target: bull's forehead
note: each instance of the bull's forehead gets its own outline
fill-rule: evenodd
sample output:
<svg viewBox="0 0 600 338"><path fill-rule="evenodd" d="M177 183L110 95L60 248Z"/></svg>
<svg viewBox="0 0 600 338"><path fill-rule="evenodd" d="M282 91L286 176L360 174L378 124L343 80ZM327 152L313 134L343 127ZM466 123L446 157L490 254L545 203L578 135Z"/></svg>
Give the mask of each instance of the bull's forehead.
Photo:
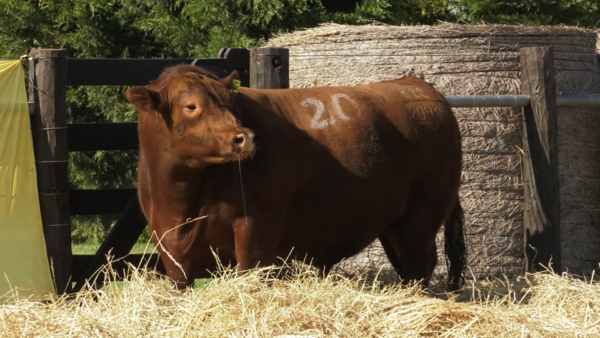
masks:
<svg viewBox="0 0 600 338"><path fill-rule="evenodd" d="M174 79L167 87L170 104L176 103L180 96L185 93L186 94L198 95L201 99L211 101L216 107L228 107L229 105L230 96L225 87L216 81L212 79L194 74L195 76L184 76Z"/></svg>
<svg viewBox="0 0 600 338"><path fill-rule="evenodd" d="M202 82L198 80L189 78L178 78L171 82L166 89L168 92L169 99L173 104L181 94L186 93L196 94L205 98L207 90L205 86L203 86Z"/></svg>

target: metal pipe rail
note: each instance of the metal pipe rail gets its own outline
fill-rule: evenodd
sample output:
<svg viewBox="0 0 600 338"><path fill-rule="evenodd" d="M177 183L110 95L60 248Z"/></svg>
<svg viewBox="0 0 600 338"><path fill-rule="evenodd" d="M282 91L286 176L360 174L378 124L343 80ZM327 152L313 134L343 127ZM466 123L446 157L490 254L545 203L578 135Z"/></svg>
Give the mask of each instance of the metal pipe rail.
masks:
<svg viewBox="0 0 600 338"><path fill-rule="evenodd" d="M530 97L526 95L483 95L479 96L445 96L451 107L460 108L487 107L526 107L530 102ZM600 106L600 94L565 94L556 96L557 106L560 107L596 107Z"/></svg>
<svg viewBox="0 0 600 338"><path fill-rule="evenodd" d="M479 96L447 96L445 97L451 107L460 108L489 107L526 107L530 102L530 97L525 95L483 95Z"/></svg>
<svg viewBox="0 0 600 338"><path fill-rule="evenodd" d="M566 94L562 95L557 95L557 105L560 107L595 107L600 106L600 94Z"/></svg>

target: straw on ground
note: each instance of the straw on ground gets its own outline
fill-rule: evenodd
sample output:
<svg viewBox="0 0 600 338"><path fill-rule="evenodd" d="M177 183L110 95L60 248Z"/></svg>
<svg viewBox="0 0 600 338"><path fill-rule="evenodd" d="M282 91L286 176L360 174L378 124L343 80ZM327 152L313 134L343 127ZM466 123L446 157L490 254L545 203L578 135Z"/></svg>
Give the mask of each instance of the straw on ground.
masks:
<svg viewBox="0 0 600 338"><path fill-rule="evenodd" d="M90 290L82 292L73 299L63 297L47 303L15 298L11 303L0 306L0 336L13 337L127 337L150 336L188 337L274 337L280 335L291 335L315 337L402 337L435 336L462 337L521 336L525 337L600 336L600 284L546 273L540 273L512 281L497 280L468 286L460 295L445 300L418 287L385 286L356 278L351 280L336 276L321 278L315 270L296 268L284 278L269 278L277 270L261 269L236 278L232 269L224 272L204 287L178 291L167 281L143 270L132 269L133 278L121 284L112 284L97 291Z"/></svg>

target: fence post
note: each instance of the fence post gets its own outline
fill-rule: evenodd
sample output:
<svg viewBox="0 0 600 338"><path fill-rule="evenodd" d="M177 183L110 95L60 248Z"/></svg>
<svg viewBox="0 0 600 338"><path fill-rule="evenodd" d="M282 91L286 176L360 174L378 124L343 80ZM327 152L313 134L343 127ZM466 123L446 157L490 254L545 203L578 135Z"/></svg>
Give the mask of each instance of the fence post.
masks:
<svg viewBox="0 0 600 338"><path fill-rule="evenodd" d="M67 58L67 49L32 49L30 55L34 57L29 63L29 101L34 103L34 110L31 123L38 184L40 207L48 257L51 265L56 291L60 294L70 292L70 281L72 265L70 211L69 208L69 159L67 133L66 102Z"/></svg>
<svg viewBox="0 0 600 338"><path fill-rule="evenodd" d="M250 52L250 87L257 89L280 89L289 88L289 50L282 48L253 48Z"/></svg>
<svg viewBox="0 0 600 338"><path fill-rule="evenodd" d="M250 76L249 72L250 56L250 50L243 48L222 48L219 52L217 58L225 58L225 65L229 66L233 68L246 68L239 71L239 75L241 83L241 86L246 87L250 86L249 80ZM229 76L229 73L225 70L223 74L217 74L221 77Z"/></svg>
<svg viewBox="0 0 600 338"><path fill-rule="evenodd" d="M521 64L521 86L522 94L531 96L530 105L523 108L523 147L524 153L523 160L524 202L524 239L526 262L526 271L531 272L544 270L542 266L551 267L557 272L561 273L560 210L560 194L558 174L558 153L557 140L558 136L557 119L556 88L553 55L551 47L527 47L520 50Z"/></svg>

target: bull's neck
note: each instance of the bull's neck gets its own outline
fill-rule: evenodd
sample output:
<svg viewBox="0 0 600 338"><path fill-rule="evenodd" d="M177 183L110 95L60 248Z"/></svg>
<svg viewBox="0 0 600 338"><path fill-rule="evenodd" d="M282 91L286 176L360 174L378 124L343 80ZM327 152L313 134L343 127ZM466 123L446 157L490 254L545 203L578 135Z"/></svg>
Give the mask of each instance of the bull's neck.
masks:
<svg viewBox="0 0 600 338"><path fill-rule="evenodd" d="M168 195L171 200L177 203L193 203L197 197L201 182L205 172L205 168L190 168L176 165L170 167L165 178L165 181L169 189Z"/></svg>
<svg viewBox="0 0 600 338"><path fill-rule="evenodd" d="M170 222L172 226L176 226L184 222L189 219L193 219L199 216L200 208L198 201L200 191L203 177L205 173L205 168L191 168L183 166L170 164L165 164L155 167L148 177L152 177L151 188L152 192L151 195L153 212L160 210L159 215L170 215L159 222Z"/></svg>

